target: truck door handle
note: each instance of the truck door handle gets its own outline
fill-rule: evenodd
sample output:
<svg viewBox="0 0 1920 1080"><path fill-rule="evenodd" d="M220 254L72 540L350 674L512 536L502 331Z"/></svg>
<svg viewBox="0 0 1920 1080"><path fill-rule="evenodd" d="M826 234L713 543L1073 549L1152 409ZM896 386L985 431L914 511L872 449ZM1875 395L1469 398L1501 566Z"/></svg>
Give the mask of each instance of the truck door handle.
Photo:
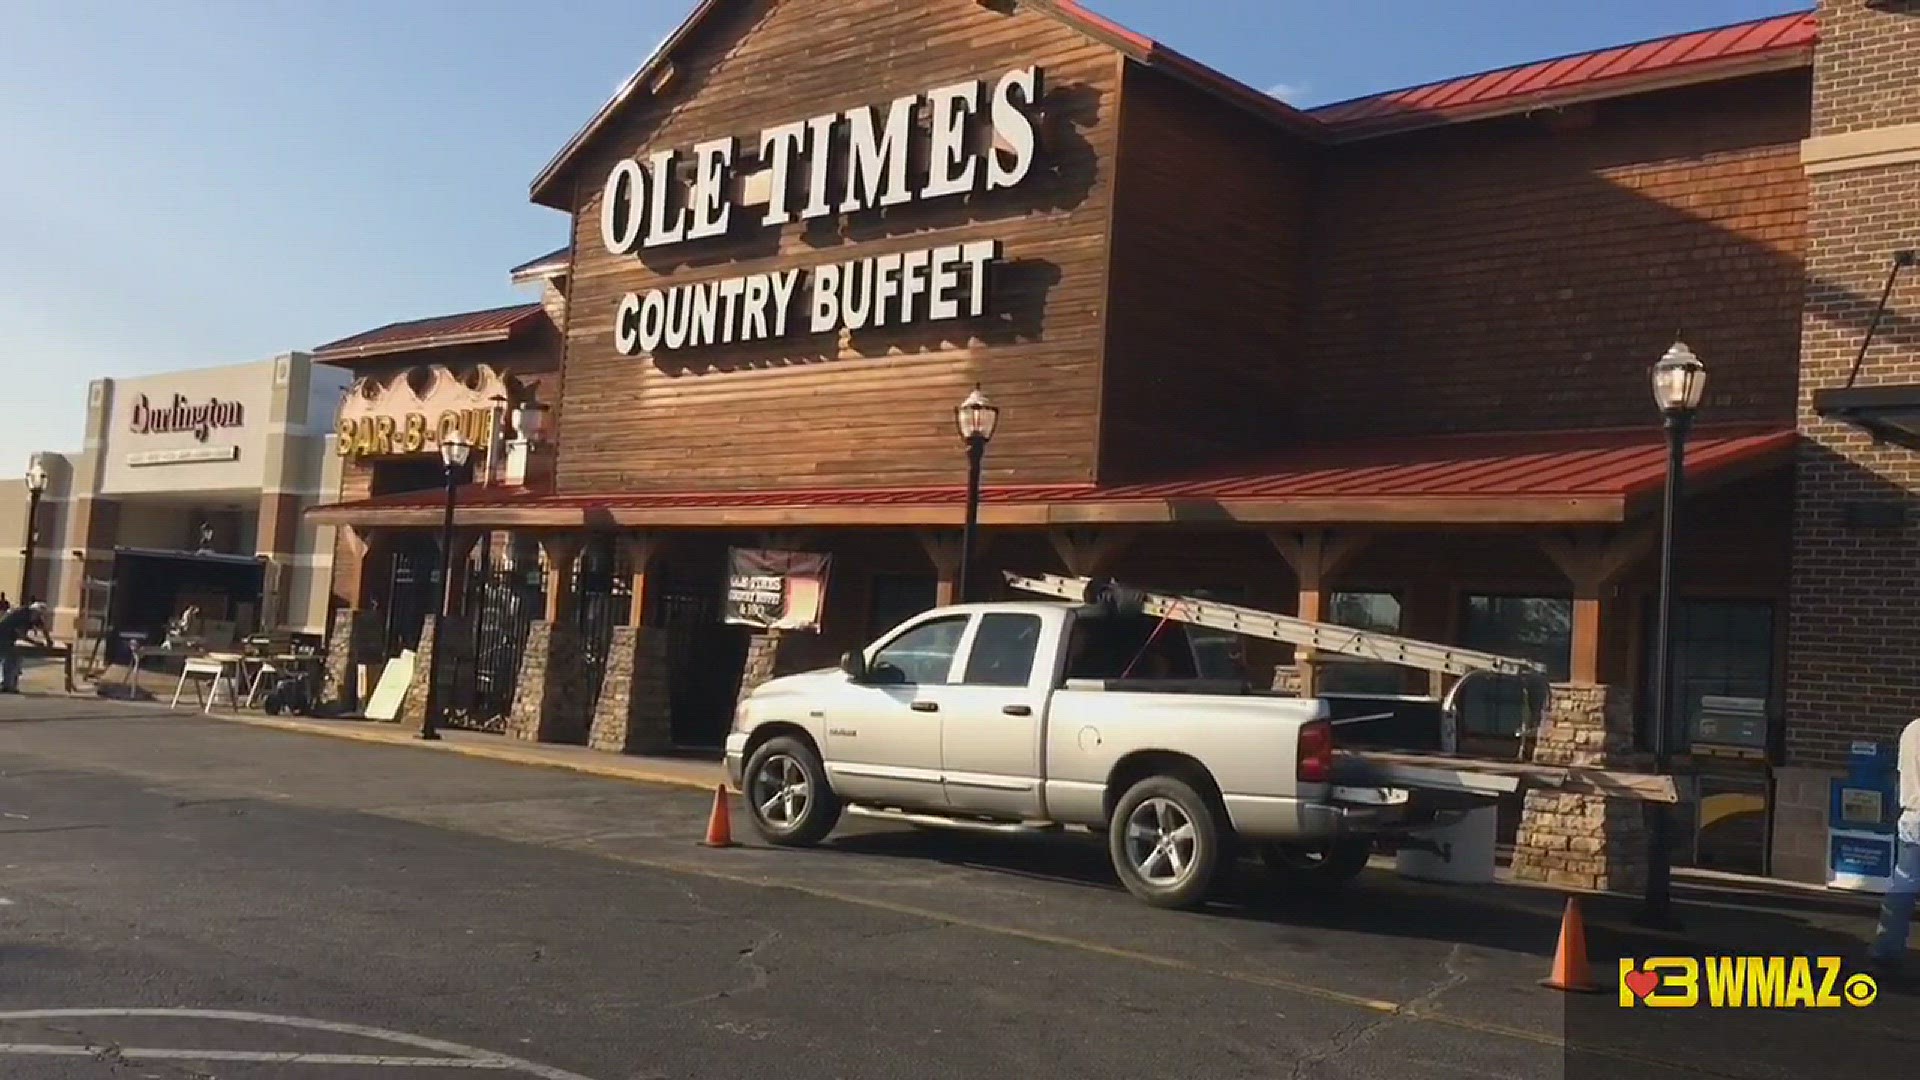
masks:
<svg viewBox="0 0 1920 1080"><path fill-rule="evenodd" d="M913 701L909 707L914 711L919 712L930 713L939 711L939 707L937 703L932 701Z"/></svg>
<svg viewBox="0 0 1920 1080"><path fill-rule="evenodd" d="M1032 707L1022 704L1009 704L1002 707L1002 713L1011 716L1024 717L1028 717L1032 715Z"/></svg>

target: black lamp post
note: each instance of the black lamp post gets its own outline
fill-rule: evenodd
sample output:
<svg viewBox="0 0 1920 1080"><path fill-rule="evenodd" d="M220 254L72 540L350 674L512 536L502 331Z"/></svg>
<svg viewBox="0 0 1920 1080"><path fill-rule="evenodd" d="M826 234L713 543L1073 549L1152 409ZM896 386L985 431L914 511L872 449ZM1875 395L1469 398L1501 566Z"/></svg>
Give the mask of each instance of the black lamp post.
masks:
<svg viewBox="0 0 1920 1080"><path fill-rule="evenodd" d="M30 596L31 570L37 544L37 514L41 500L49 482L49 475L37 457L31 461L25 476L25 484L28 496L28 503L18 600L22 606L35 598Z"/></svg>
<svg viewBox="0 0 1920 1080"><path fill-rule="evenodd" d="M976 539L983 459L986 448L997 428L999 411L977 386L956 409L956 422L959 433L967 448L968 466L968 485L963 536L956 584L957 600L962 603L970 601L970 573Z"/></svg>
<svg viewBox="0 0 1920 1080"><path fill-rule="evenodd" d="M1668 444L1667 474L1665 483L1653 691L1654 698L1652 739L1656 773L1667 776L1671 770L1670 700L1673 668L1671 634L1675 548L1684 477L1683 463L1686 438L1708 381L1705 366L1684 343L1676 341L1650 372L1655 402L1663 415ZM1666 803L1649 803L1648 866L1643 904L1634 922L1644 927L1677 930L1680 924L1671 907L1670 813Z"/></svg>
<svg viewBox="0 0 1920 1080"><path fill-rule="evenodd" d="M445 501L440 543L439 571L436 603L435 646L429 660L420 739L439 740L438 673L447 635L448 597L450 590L455 506L458 482L468 462L473 446L467 435L457 428L444 435L439 446L445 477Z"/></svg>

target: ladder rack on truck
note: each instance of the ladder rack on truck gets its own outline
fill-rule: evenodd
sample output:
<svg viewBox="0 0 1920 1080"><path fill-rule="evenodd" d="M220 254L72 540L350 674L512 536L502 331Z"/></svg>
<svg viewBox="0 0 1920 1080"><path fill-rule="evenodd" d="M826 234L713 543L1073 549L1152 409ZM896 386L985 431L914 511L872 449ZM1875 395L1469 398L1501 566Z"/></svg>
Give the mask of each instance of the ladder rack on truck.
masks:
<svg viewBox="0 0 1920 1080"><path fill-rule="evenodd" d="M1314 621L1204 599L1126 589L1111 583L1055 575L1023 576L1008 573L1008 585L1023 591L1086 603L1136 596L1145 615L1347 656L1459 676L1482 673L1520 677L1545 677L1545 667L1536 662Z"/></svg>
<svg viewBox="0 0 1920 1080"><path fill-rule="evenodd" d="M1442 702L1442 754L1362 750L1340 752L1342 756L1365 763L1372 775L1384 785L1433 788L1479 795L1512 794L1524 785L1565 791L1671 803L1680 799L1673 777L1588 767L1493 761L1457 755L1457 695L1469 678L1506 677L1545 682L1545 666L1532 661L1319 622L1205 599L1135 589L1109 581L1047 574L1028 576L1007 572L1007 584L1020 591L1152 617L1336 654L1462 677Z"/></svg>

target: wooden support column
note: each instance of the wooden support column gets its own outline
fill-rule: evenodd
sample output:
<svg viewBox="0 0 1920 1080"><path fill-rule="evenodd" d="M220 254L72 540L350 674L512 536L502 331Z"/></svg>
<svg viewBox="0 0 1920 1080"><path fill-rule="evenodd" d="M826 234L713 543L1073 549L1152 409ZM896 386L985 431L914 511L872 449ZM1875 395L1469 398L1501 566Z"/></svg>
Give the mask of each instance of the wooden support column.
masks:
<svg viewBox="0 0 1920 1080"><path fill-rule="evenodd" d="M456 529L452 536L452 547L446 558L447 575L443 583L445 610L456 615L462 613L468 575L468 562L482 535L480 531L469 529Z"/></svg>
<svg viewBox="0 0 1920 1080"><path fill-rule="evenodd" d="M918 534L918 539L934 568L936 575L936 606L946 606L957 602L958 572L963 537L958 532L923 532Z"/></svg>
<svg viewBox="0 0 1920 1080"><path fill-rule="evenodd" d="M651 564L664 546L664 539L659 533L626 533L619 538L619 551L629 573L631 598L628 626L638 627L644 624L648 607L648 584Z"/></svg>
<svg viewBox="0 0 1920 1080"><path fill-rule="evenodd" d="M1576 684L1599 684L1611 680L1602 679L1603 639L1609 628L1603 616L1619 579L1650 550L1654 536L1649 530L1630 533L1594 532L1546 537L1539 541L1544 552L1557 564L1573 586L1572 650L1569 682Z"/></svg>
<svg viewBox="0 0 1920 1080"><path fill-rule="evenodd" d="M1267 538L1294 571L1299 591L1297 615L1301 618L1316 621L1325 621L1334 579L1347 562L1365 546L1369 539L1366 535L1315 530L1304 532L1270 531ZM1315 658L1311 650L1296 650L1296 664L1300 667L1301 695L1311 697L1317 693L1317 676Z"/></svg>
<svg viewBox="0 0 1920 1080"><path fill-rule="evenodd" d="M1093 577L1099 575L1131 540L1131 533L1124 530L1110 529L1082 529L1069 528L1051 530L1048 534L1049 540L1070 575L1077 577Z"/></svg>
<svg viewBox="0 0 1920 1080"><path fill-rule="evenodd" d="M538 541L547 562L547 580L545 622L557 623L572 610L573 568L584 546L584 537L578 534L554 533L540 535Z"/></svg>
<svg viewBox="0 0 1920 1080"><path fill-rule="evenodd" d="M368 605L366 565L371 542L371 531L366 526L350 526L339 527L336 531L331 590L345 608L364 610Z"/></svg>

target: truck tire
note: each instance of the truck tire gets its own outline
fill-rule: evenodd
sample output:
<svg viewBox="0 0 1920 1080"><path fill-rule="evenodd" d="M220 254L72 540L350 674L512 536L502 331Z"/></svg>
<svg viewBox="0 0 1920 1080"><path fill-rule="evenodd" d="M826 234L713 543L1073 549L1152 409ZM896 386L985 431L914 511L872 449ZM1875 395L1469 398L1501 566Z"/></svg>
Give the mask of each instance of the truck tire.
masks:
<svg viewBox="0 0 1920 1080"><path fill-rule="evenodd" d="M1195 908L1205 901L1215 885L1224 862L1225 832L1212 806L1188 782L1174 776L1162 775L1142 779L1125 792L1116 804L1108 829L1110 856L1120 880L1130 893L1151 906L1173 909Z"/></svg>
<svg viewBox="0 0 1920 1080"><path fill-rule="evenodd" d="M1373 849L1373 842L1369 837L1339 837L1323 846L1277 843L1263 844L1260 849L1261 860L1269 869L1286 874L1311 887L1332 889L1346 884L1366 868Z"/></svg>
<svg viewBox="0 0 1920 1080"><path fill-rule="evenodd" d="M842 804L832 792L823 763L812 747L802 740L788 736L772 738L754 751L743 773L744 802L755 829L768 843L778 846L803 847L817 844L833 830L842 812Z"/></svg>

